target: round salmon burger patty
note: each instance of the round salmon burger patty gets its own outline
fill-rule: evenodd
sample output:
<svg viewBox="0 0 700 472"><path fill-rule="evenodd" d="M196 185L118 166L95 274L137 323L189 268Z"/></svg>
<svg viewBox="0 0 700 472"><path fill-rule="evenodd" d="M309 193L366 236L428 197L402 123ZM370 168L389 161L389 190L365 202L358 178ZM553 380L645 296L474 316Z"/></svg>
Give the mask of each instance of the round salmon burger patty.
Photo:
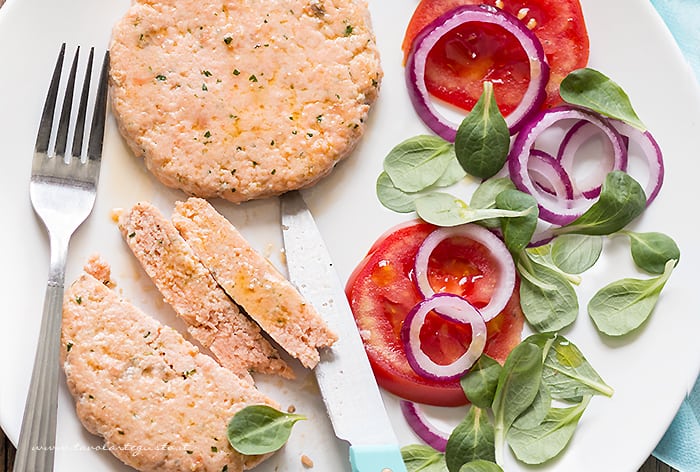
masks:
<svg viewBox="0 0 700 472"><path fill-rule="evenodd" d="M365 0L137 0L113 29L110 51L110 80L113 109L122 135L136 156L143 156L147 167L163 184L202 198L218 197L235 202L267 197L310 186L330 172L337 162L349 155L364 132L366 119L378 93L382 72L367 5Z"/></svg>

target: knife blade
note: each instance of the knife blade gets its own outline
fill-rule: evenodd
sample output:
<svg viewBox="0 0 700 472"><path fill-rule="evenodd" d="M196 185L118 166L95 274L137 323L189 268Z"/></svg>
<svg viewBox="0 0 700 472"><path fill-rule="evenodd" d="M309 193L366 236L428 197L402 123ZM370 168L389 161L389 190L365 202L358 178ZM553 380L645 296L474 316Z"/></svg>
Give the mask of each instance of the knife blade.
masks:
<svg viewBox="0 0 700 472"><path fill-rule="evenodd" d="M316 309L339 338L332 347L321 351L321 360L314 371L324 402L336 436L350 444L349 457L353 472L406 472L396 436L393 430L342 285L318 228L311 213L298 190L284 194L281 198L281 218L284 246L290 281L297 287L300 292Z"/></svg>

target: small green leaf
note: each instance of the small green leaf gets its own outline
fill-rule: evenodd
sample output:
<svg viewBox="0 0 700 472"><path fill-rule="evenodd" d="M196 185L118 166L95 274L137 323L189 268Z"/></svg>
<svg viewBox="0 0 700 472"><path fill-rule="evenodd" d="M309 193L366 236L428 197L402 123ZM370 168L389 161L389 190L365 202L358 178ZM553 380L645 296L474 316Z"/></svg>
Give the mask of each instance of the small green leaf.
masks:
<svg viewBox="0 0 700 472"><path fill-rule="evenodd" d="M469 371L460 381L462 387L468 400L474 405L481 408L490 408L492 404L502 367L497 361L483 353Z"/></svg>
<svg viewBox="0 0 700 472"><path fill-rule="evenodd" d="M415 209L418 216L427 222L440 226L456 226L464 223L465 218L465 214L468 210L467 204L462 200L447 193L441 192L435 192L430 194L424 195L415 200Z"/></svg>
<svg viewBox="0 0 700 472"><path fill-rule="evenodd" d="M528 247L525 251L527 258L532 261L539 264L549 266L554 266L551 255L552 243L533 247Z"/></svg>
<svg viewBox="0 0 700 472"><path fill-rule="evenodd" d="M577 405L565 408L551 408L541 423L533 428L521 429L515 426L509 430L507 437L508 443L518 459L527 464L541 464L557 456L569 444L580 419L591 397L587 397Z"/></svg>
<svg viewBox="0 0 700 472"><path fill-rule="evenodd" d="M382 205L389 209L398 213L409 213L415 210L415 200L421 194L413 193L407 193L395 187L389 176L386 172L382 172L379 176L376 183L376 189L377 197Z"/></svg>
<svg viewBox="0 0 700 472"><path fill-rule="evenodd" d="M481 208L483 209L496 207L496 196L505 190L516 189L512 181L508 178L495 177L484 181L475 189L469 202L469 206L473 208ZM486 227L496 229L500 228L500 219L492 219L490 220L482 220L481 224Z"/></svg>
<svg viewBox="0 0 700 472"><path fill-rule="evenodd" d="M459 472L503 472L503 469L498 465L496 463L484 460L476 460L463 465L459 470Z"/></svg>
<svg viewBox="0 0 700 472"><path fill-rule="evenodd" d="M441 192L434 192L420 196L415 201L415 206L418 216L427 222L440 226L453 226L495 218L509 218L525 216L532 212L531 208L521 211L504 210L495 208L487 209L470 208L464 201L447 193Z"/></svg>
<svg viewBox="0 0 700 472"><path fill-rule="evenodd" d="M602 186L599 198L585 213L571 223L555 231L560 234L572 233L594 235L605 235L614 233L620 230L642 213L646 206L646 197L642 188L630 175L622 171L612 171L607 176Z"/></svg>
<svg viewBox="0 0 700 472"><path fill-rule="evenodd" d="M496 197L502 192L510 189L515 190L516 188L513 182L508 178L494 178L496 177L484 181L476 188L470 200L469 205L474 208L492 208L496 207Z"/></svg>
<svg viewBox="0 0 700 472"><path fill-rule="evenodd" d="M522 310L529 324L538 332L551 332L560 330L573 323L578 315L579 309L578 297L571 283L560 273L545 265L536 262L528 257L528 252L524 251L525 258L521 258L518 262L518 267L521 277L520 293Z"/></svg>
<svg viewBox="0 0 700 472"><path fill-rule="evenodd" d="M409 445L401 448L401 453L403 460L408 472L448 472L445 460L445 455L426 445Z"/></svg>
<svg viewBox="0 0 700 472"><path fill-rule="evenodd" d="M680 249L672 238L662 233L654 232L641 233L629 232L623 232L629 236L631 243L631 254L636 265L640 268L652 274L662 274L667 262L672 259L678 261L680 258Z"/></svg>
<svg viewBox="0 0 700 472"><path fill-rule="evenodd" d="M441 138L429 135L420 135L408 139L395 146L384 159L384 170L389 176L395 187L405 192L417 192L423 190L432 185L445 173L451 161L456 160L453 145Z"/></svg>
<svg viewBox="0 0 700 472"><path fill-rule="evenodd" d="M450 435L446 447L445 456L447 467L450 472L458 472L462 466L466 463L481 459L493 462L495 458L494 445L494 429L485 410L472 406L465 417L455 428Z"/></svg>
<svg viewBox="0 0 700 472"><path fill-rule="evenodd" d="M613 395L613 389L607 385L587 360L577 346L560 334L536 334L527 338L524 342L532 342L542 347L545 353L542 380L547 387L550 395L553 399L575 402L579 402L583 396L604 395L609 397Z"/></svg>
<svg viewBox="0 0 700 472"><path fill-rule="evenodd" d="M672 272L676 262L675 260L671 260L666 263L664 273L657 277L645 280L628 278L614 282L604 287L593 296L588 305L588 312L600 332L612 336L621 336L627 334L641 326L651 314L656 305L661 292Z"/></svg>
<svg viewBox="0 0 700 472"><path fill-rule="evenodd" d="M232 447L241 454L250 455L266 454L278 450L287 442L293 426L297 421L307 419L303 416L281 412L267 405L252 405L244 408L235 414L227 426L227 437Z"/></svg>
<svg viewBox="0 0 700 472"><path fill-rule="evenodd" d="M564 279L570 283L578 286L582 281L580 275L568 273L564 271L553 262L552 251L553 242L534 247L527 247L521 254L525 257L520 257L519 261L522 263L524 261L531 261L522 268L525 272L524 276L527 277L536 279L536 276L530 274L528 271L532 272L532 269L527 269L530 263L544 266L558 273Z"/></svg>
<svg viewBox="0 0 700 472"><path fill-rule="evenodd" d="M572 274L581 274L595 264L599 258L603 247L603 242L600 237L584 235L567 234L559 236L552 242L551 253L552 261L558 268L567 273Z"/></svg>
<svg viewBox="0 0 700 472"><path fill-rule="evenodd" d="M540 424L543 421L551 407L552 398L546 385L542 382L535 398L530 406L514 421L513 426L519 429L528 429L533 428Z"/></svg>
<svg viewBox="0 0 700 472"><path fill-rule="evenodd" d="M458 128L455 139L455 151L458 161L466 172L477 177L484 178L492 177L503 167L508 155L510 143L510 134L506 123L498 108L493 91L493 84L485 80L483 93L471 111L463 120Z"/></svg>
<svg viewBox="0 0 700 472"><path fill-rule="evenodd" d="M513 218L505 218L501 219L501 226L505 243L512 253L518 253L524 249L530 242L538 223L539 210L536 200L530 195L517 190L509 189L503 191L496 196L496 206L500 209L514 211L527 211L528 213L522 216Z"/></svg>
<svg viewBox="0 0 700 472"><path fill-rule="evenodd" d="M590 68L582 68L572 72L563 79L560 85L560 96L569 103L585 107L607 116L626 122L642 131L647 129L641 121L634 110L628 96L618 84L600 72Z"/></svg>
<svg viewBox="0 0 700 472"><path fill-rule="evenodd" d="M438 188L450 186L458 182L464 178L466 174L457 161L452 152L452 157L449 161L442 175L431 185L417 192L410 192L402 190L396 186L387 172L380 173L376 183L376 191L378 199L382 205L391 210L400 213L409 213L415 210L415 200L420 197L427 195L434 191Z"/></svg>
<svg viewBox="0 0 700 472"><path fill-rule="evenodd" d="M509 353L500 376L492 407L494 418L496 463L502 464L506 434L515 420L532 404L539 390L543 365L543 353L541 348L531 343L520 343Z"/></svg>
<svg viewBox="0 0 700 472"><path fill-rule="evenodd" d="M536 332L543 332L566 328L574 322L578 314L578 303L574 288L558 274L544 267L541 272L549 271L546 276L546 282L556 288L551 288L533 284L527 279L522 280L520 288L520 295L523 312L528 322Z"/></svg>
<svg viewBox="0 0 700 472"><path fill-rule="evenodd" d="M466 177L466 173L457 160L455 156L454 158L450 160L447 167L445 171L438 179L433 185L433 187L441 188L442 187L447 187L457 183Z"/></svg>

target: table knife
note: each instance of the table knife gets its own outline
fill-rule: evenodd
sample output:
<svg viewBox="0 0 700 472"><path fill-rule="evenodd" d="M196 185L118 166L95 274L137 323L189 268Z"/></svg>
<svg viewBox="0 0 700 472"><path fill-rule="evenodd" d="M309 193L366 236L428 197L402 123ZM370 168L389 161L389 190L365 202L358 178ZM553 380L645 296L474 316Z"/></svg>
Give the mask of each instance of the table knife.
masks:
<svg viewBox="0 0 700 472"><path fill-rule="evenodd" d="M298 190L284 194L281 198L281 220L285 252L290 280L323 317L330 329L338 335L338 341L330 348L322 350L321 359L314 372L336 436L349 443L349 459L353 472L406 472L396 436L393 430L342 285L323 240L312 215Z"/></svg>

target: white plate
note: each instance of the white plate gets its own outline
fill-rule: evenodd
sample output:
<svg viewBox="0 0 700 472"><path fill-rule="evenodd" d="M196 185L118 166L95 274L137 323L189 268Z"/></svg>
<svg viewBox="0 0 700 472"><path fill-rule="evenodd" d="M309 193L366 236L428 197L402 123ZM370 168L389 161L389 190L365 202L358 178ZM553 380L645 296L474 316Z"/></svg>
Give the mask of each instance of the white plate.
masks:
<svg viewBox="0 0 700 472"><path fill-rule="evenodd" d="M565 454L541 470L589 471L594 470L636 471L656 445L696 377L700 366L698 290L700 286L696 199L700 162L696 157L700 123L700 93L689 69L667 30L647 0L582 0L591 40L591 66L602 70L625 87L639 114L658 139L666 155L666 182L657 200L636 225L636 229L664 231L675 238L682 250L681 262L664 291L655 314L637 333L616 341L599 336L584 311L566 335L576 343L615 391L614 398L594 398ZM93 1L8 0L0 11L0 188L5 225L0 234L0 301L0 425L14 443L17 439L34 355L48 264L48 240L30 205L28 191L31 152L49 75L61 42L106 48L112 24L128 8L129 0ZM342 277L346 278L379 234L406 218L381 208L374 195L374 182L388 149L403 139L426 131L411 109L404 86L400 47L403 31L416 2L401 0L370 0L385 76L379 101L371 116L368 132L358 151L306 195ZM183 327L166 308L123 244L109 212L146 198L168 213L182 194L162 187L145 170L140 160L131 157L110 117L106 132L103 169L96 207L90 219L77 231L71 248L67 281L73 280L89 255L97 251L109 259L123 295L158 318L179 328ZM314 471L349 470L345 457L346 447L334 439L311 376L301 371L297 382L263 381L261 387L283 405L293 404L311 419L297 425L287 448L257 470L302 470L299 456L306 452L315 462ZM62 382L59 401L57 471L126 470L100 446L100 440L84 431L75 416L72 399ZM282 269L277 200L273 199L239 206L215 203L244 233ZM608 243L605 256L580 286L581 306L606 281L636 274L624 245ZM396 398L387 394L385 399L402 444L416 443L398 411ZM526 470L510 460L507 471Z"/></svg>

